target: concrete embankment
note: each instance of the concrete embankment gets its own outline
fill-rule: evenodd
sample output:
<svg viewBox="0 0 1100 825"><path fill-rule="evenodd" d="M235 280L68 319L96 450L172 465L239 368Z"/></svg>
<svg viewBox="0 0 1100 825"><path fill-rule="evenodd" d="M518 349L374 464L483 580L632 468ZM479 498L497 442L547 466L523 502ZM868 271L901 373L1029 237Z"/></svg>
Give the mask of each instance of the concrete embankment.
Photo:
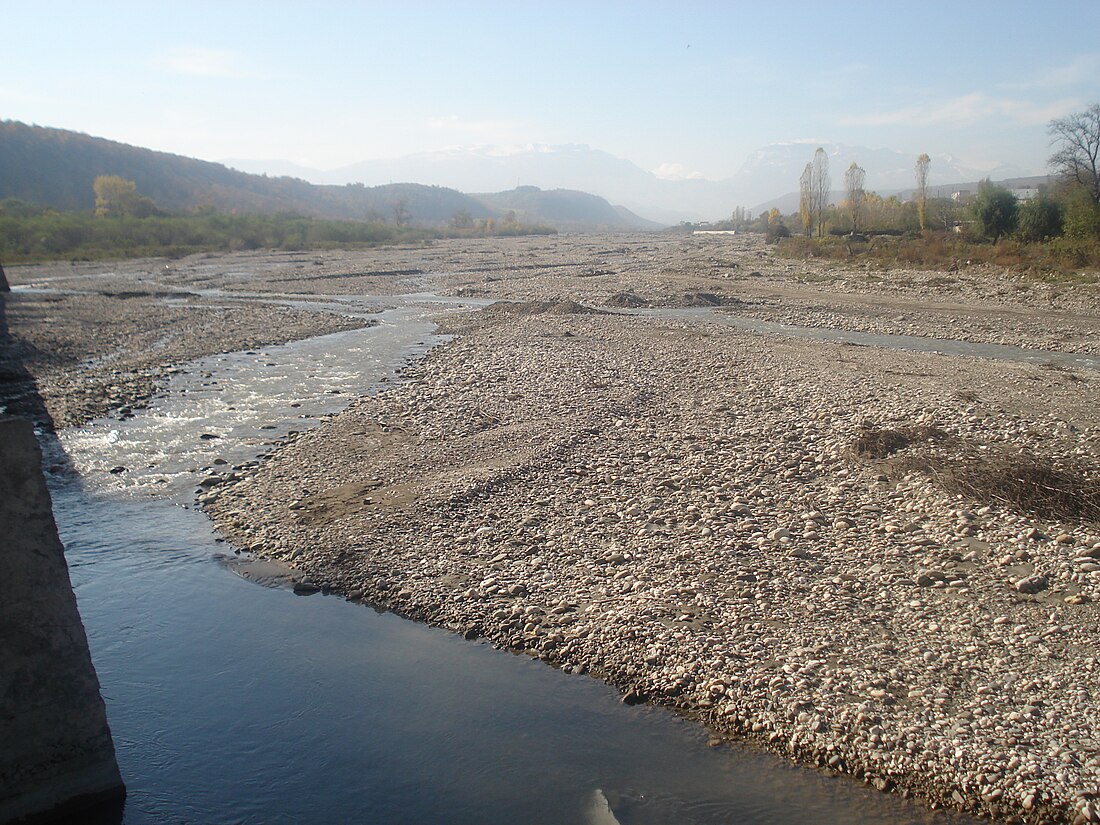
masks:
<svg viewBox="0 0 1100 825"><path fill-rule="evenodd" d="M0 549L0 733L0 823L54 820L112 800L119 800L125 795L96 675L51 508L51 500L40 468L41 454L29 420L0 417L0 528L4 534Z"/></svg>

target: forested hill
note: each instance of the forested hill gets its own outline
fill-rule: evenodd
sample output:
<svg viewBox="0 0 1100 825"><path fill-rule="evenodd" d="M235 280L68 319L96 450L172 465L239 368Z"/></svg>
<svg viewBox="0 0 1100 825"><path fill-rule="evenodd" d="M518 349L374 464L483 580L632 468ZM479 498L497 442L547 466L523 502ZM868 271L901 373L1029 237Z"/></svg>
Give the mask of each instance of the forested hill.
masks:
<svg viewBox="0 0 1100 825"><path fill-rule="evenodd" d="M612 229L624 228L637 229L656 229L662 225L647 220L620 206L613 206L604 198L585 192L563 189L543 190L534 186L521 186L512 190L491 194L476 194L472 196L491 208L505 212L512 211L520 222L544 223L566 230L574 229L585 230L593 228Z"/></svg>
<svg viewBox="0 0 1100 825"><path fill-rule="evenodd" d="M152 199L159 208L175 212L208 205L220 211L267 213L290 212L335 219L396 221L397 216L414 223L437 224L449 221L460 211L472 218L492 217L494 212L484 204L453 189L415 184L393 184L368 188L361 185L322 186L287 177L272 178L232 170L223 165L137 147L66 130L2 121L0 125L0 199L13 198L66 211L94 209L93 181L99 175L116 175L135 182L140 193Z"/></svg>

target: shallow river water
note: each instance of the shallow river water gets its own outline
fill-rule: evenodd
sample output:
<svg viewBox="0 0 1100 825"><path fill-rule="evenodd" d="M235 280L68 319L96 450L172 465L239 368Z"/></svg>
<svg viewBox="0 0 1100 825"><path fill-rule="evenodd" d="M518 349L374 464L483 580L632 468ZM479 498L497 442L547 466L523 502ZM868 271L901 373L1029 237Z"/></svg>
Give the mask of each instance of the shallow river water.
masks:
<svg viewBox="0 0 1100 825"><path fill-rule="evenodd" d="M257 456L272 438L311 424L372 388L435 341L427 317L440 309L409 304L383 313L374 328L194 362L174 376L166 395L130 421L104 420L61 435L74 468L50 479L56 514L129 793L122 821L136 823L881 823L960 822L843 779L830 778L745 747L709 747L705 730L659 708L624 706L613 689L588 677L570 676L532 660L331 597L261 587L231 574L218 558L229 552L201 513L187 506L201 470L219 458L232 464Z"/></svg>

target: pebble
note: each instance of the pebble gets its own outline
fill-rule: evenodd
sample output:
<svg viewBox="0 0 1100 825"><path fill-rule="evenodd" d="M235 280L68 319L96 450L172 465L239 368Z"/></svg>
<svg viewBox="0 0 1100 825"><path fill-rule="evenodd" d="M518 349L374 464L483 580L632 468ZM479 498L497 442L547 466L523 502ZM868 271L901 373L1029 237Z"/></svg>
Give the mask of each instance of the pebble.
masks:
<svg viewBox="0 0 1100 825"><path fill-rule="evenodd" d="M1017 591L1024 594L1035 594L1045 590L1050 586L1047 577L1040 575L1034 575L1018 580L1015 586Z"/></svg>

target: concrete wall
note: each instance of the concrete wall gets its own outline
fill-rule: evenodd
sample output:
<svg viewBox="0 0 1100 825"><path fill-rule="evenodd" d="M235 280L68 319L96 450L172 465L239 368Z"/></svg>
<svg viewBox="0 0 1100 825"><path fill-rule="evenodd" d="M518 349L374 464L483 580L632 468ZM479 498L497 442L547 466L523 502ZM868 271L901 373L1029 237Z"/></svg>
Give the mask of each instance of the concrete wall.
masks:
<svg viewBox="0 0 1100 825"><path fill-rule="evenodd" d="M0 824L59 812L70 814L84 806L124 795L103 703L52 512L51 503L40 465L42 455L29 421L12 417L0 418Z"/></svg>

